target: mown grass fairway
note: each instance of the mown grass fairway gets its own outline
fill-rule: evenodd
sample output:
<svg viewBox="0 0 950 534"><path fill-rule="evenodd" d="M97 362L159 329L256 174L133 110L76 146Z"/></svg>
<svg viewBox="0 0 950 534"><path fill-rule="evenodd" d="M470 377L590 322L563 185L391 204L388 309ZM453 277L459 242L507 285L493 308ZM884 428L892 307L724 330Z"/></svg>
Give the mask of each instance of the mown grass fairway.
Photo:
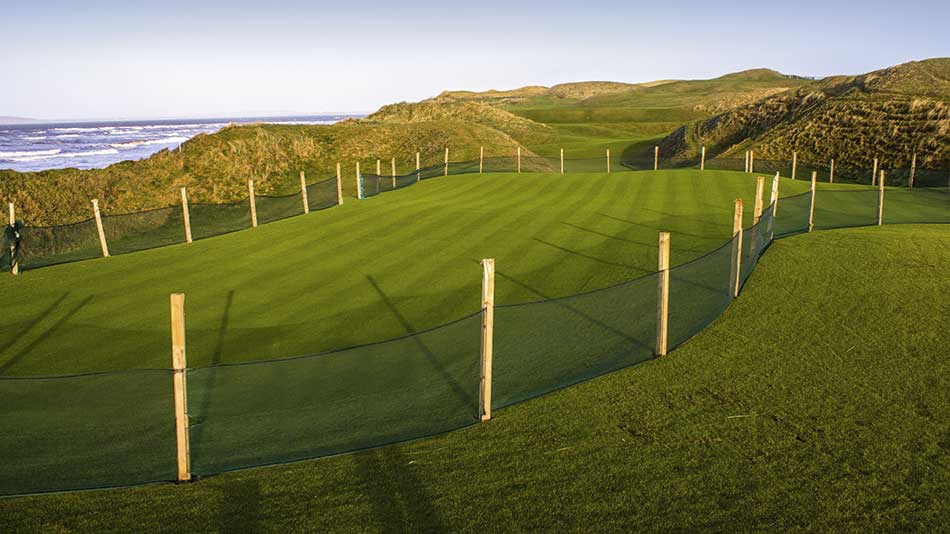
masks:
<svg viewBox="0 0 950 534"><path fill-rule="evenodd" d="M777 241L766 254L740 296L721 319L669 356L498 412L491 422L430 439L317 461L220 475L196 483L0 500L0 531L255 531L418 532L422 531L509 532L539 531L588 532L697 530L862 531L941 531L950 520L950 441L948 334L943 320L950 306L946 284L950 274L950 232L943 226L889 226L819 232Z"/></svg>
<svg viewBox="0 0 950 534"><path fill-rule="evenodd" d="M658 231L672 232L672 264L684 263L722 244L731 236L733 201L738 196L747 200L749 222L756 177L743 173L676 171L568 175L514 174L453 176L425 181L415 186L362 201L348 198L343 206L189 244L29 271L18 277L0 277L0 291L5 297L5 321L0 327L0 375L41 375L134 368L166 368L170 365L168 293L186 293L189 366L193 367L312 353L381 340L432 327L479 310L480 258L495 257L498 271L496 301L501 304L530 301L598 288L655 271ZM782 180L782 195L804 192L809 185L802 181Z"/></svg>

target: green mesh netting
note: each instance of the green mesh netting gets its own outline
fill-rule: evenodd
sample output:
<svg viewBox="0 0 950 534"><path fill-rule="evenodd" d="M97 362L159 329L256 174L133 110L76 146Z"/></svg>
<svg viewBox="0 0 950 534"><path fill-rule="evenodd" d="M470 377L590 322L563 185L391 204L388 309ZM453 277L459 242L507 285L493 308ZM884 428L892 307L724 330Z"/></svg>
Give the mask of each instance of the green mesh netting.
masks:
<svg viewBox="0 0 950 534"><path fill-rule="evenodd" d="M337 181L335 177L307 185L308 206L310 211L316 211L332 207L338 205L337 185Z"/></svg>
<svg viewBox="0 0 950 534"><path fill-rule="evenodd" d="M950 223L950 189L889 189L885 189L884 206L884 224L919 223Z"/></svg>
<svg viewBox="0 0 950 534"><path fill-rule="evenodd" d="M190 204L189 211L193 240L201 239L249 228L252 224L249 201L245 199L229 204Z"/></svg>
<svg viewBox="0 0 950 534"><path fill-rule="evenodd" d="M102 215L103 229L109 249L111 255L115 255L164 246L176 243L184 243L186 239L182 206L175 206L121 215Z"/></svg>
<svg viewBox="0 0 950 534"><path fill-rule="evenodd" d="M738 240L733 238L715 250L689 262L670 268L669 299L668 347L671 350L698 333L721 314L732 300L731 290L733 286L731 278L733 262L735 257L734 244Z"/></svg>
<svg viewBox="0 0 950 534"><path fill-rule="evenodd" d="M131 371L45 378L0 378L0 454L5 459L0 465L0 495L6 495L129 485L176 479L175 429L172 372L167 370L137 370Z"/></svg>
<svg viewBox="0 0 950 534"><path fill-rule="evenodd" d="M87 220L71 224L57 226L39 227L25 226L21 232L21 239L18 259L21 271L57 264L101 257L102 253L96 225L94 218Z"/></svg>
<svg viewBox="0 0 950 534"><path fill-rule="evenodd" d="M291 195L279 196L255 195L255 203L256 207L258 224L263 224L303 214L304 210L302 196L299 192Z"/></svg>
<svg viewBox="0 0 950 534"><path fill-rule="evenodd" d="M809 219L811 207L811 191L788 197L781 197L778 202L777 211L773 226L774 235L776 238L803 232L809 231ZM775 207L770 205L769 209L770 211Z"/></svg>
<svg viewBox="0 0 950 534"><path fill-rule="evenodd" d="M189 370L188 375L188 395L193 473L201 475L335 454L435 434L464 426L475 422L480 376L480 313L443 326L402 338L313 356Z"/></svg>
<svg viewBox="0 0 950 534"><path fill-rule="evenodd" d="M816 193L814 224L815 229L823 229L872 225L877 224L878 214L878 197L879 193L877 189L869 189L865 190L821 190ZM782 213L782 204L780 200L779 205L779 218Z"/></svg>
<svg viewBox="0 0 950 534"><path fill-rule="evenodd" d="M657 275L653 274L612 287L583 294L533 303L495 307L494 315L493 386L492 407L499 408L621 368L649 359L655 354Z"/></svg>

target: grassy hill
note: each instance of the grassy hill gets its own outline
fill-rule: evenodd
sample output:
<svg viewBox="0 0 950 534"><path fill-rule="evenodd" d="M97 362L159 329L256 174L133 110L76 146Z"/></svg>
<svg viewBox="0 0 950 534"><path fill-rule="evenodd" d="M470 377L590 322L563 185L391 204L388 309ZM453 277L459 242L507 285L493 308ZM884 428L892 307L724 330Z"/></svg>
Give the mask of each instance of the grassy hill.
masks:
<svg viewBox="0 0 950 534"><path fill-rule="evenodd" d="M808 234L774 243L742 293L722 318L671 355L497 412L491 422L434 438L315 461L224 474L187 485L164 484L130 489L0 499L0 530L85 531L303 530L351 532L434 531L726 531L744 530L849 531L940 530L950 518L947 506L948 363L942 351L950 340L937 318L950 303L941 285L947 276L950 236L944 227L890 226ZM690 170L615 175L452 177L429 182L376 199L190 245L57 267L0 281L1 287L17 282L17 319L8 321L3 343L20 372L89 368L108 355L108 365L147 366L169 357L138 352L140 342L167 344L167 290L183 289L188 293L189 357L229 359L240 352L263 358L276 340L333 334L334 323L317 318L350 301L357 311L364 299L374 304L338 324L352 325L373 316L373 328L422 328L426 311L458 302L468 309L478 304L478 267L473 260L490 254L499 259L499 302L550 296L605 284L655 266L656 230L673 229L674 264L693 258L730 231L730 198L749 195L754 184L748 175L717 172L713 181ZM427 256L408 277L404 261L428 240L449 245L441 254ZM347 299L323 300L348 285ZM67 334L87 350L68 351ZM457 228L466 228L467 240L452 240ZM293 271L293 288L281 282Z"/></svg>
<svg viewBox="0 0 950 534"><path fill-rule="evenodd" d="M837 165L869 168L874 157L878 157L884 167L909 167L913 152L918 152L918 166L939 167L950 159L950 58L939 58L908 63L858 76L836 76L765 98L680 128L661 142L661 152L666 157L690 157L698 155L701 146L706 145L709 156L742 157L745 150L753 149L758 159L788 160L795 150L803 161L826 163L835 157Z"/></svg>

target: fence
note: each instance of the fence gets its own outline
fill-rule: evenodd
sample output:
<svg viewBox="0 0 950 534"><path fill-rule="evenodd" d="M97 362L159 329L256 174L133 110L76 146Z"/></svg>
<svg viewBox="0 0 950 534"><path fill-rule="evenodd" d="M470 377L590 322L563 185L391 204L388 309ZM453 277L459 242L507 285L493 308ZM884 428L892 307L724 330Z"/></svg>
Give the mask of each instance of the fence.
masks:
<svg viewBox="0 0 950 534"><path fill-rule="evenodd" d="M204 476L243 468L321 457L435 434L475 424L496 410L666 353L696 334L725 311L773 239L819 228L913 222L950 223L950 192L939 190L889 190L887 208L881 213L882 188L866 191L814 191L780 199L774 179L772 201L763 209L764 187L760 178L751 227L743 228L738 204L733 237L703 257L669 268L669 234L661 237L658 272L616 285L572 296L522 304L494 306L492 262L484 262L483 309L452 322L405 337L308 356L188 369L185 360L184 296L172 297L173 368L151 369L48 377L0 377L0 456L0 496L141 484ZM177 217L176 211L148 215L147 223L160 229ZM86 220L77 231L88 241L97 231ZM275 207L259 210L262 220L286 212Z"/></svg>
<svg viewBox="0 0 950 534"><path fill-rule="evenodd" d="M253 192L253 183L249 181L249 193L246 199L224 204L189 204L183 189L181 205L122 215L99 215L95 206L93 218L67 225L36 227L17 224L10 204L10 226L6 229L0 253L0 270L17 272L57 264L131 252L215 236L331 207L342 203L342 177L339 163L335 177L307 185L301 173L301 192L283 196L258 195ZM404 174L397 174L395 159L390 161L390 175L384 174L381 160L376 161L376 173L362 173L356 164L357 196L362 199L410 186L420 181L441 176L494 172L533 172L556 173L605 172L625 170L696 168L702 169L743 171L805 178L815 171L818 181L829 182L875 184L879 176L877 160L872 170L851 168L830 161L827 166L797 161L797 153L791 161L754 160L754 153L747 152L744 159L705 159L705 147L700 157L660 159L659 147L655 147L653 159L613 155L607 149L604 157L565 159L563 149L558 157L522 156L520 148L515 156L485 157L483 149L478 160L451 162L446 148L443 164L420 167L420 155L416 154L416 169ZM917 168L915 155L912 168L887 169L886 185L922 188L950 188L950 171ZM853 222L862 225L860 216L854 215Z"/></svg>

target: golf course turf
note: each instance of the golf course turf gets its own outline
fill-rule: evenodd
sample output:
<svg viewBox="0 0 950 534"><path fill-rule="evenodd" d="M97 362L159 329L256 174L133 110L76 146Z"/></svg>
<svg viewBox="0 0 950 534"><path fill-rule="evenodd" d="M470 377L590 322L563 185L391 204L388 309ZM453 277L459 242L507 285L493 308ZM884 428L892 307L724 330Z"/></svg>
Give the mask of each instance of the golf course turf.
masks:
<svg viewBox="0 0 950 534"><path fill-rule="evenodd" d="M813 233L774 243L736 302L718 322L669 356L498 412L492 422L430 439L318 461L222 475L193 484L0 500L0 524L10 528L215 530L223 528L346 530L653 530L715 528L933 529L947 519L947 333L938 320L950 309L946 287L950 234L940 226L887 226ZM479 258L496 257L498 304L525 302L600 288L655 271L657 232L671 231L674 266L720 246L731 235L732 199L742 197L751 205L755 176L730 172L663 171L602 175L457 175L334 209L196 243L37 270L0 281L0 291L16 296L0 335L2 374L15 376L169 367L167 293L187 293L189 367L308 354L422 330L478 311ZM782 196L807 191L807 183L782 180Z"/></svg>

